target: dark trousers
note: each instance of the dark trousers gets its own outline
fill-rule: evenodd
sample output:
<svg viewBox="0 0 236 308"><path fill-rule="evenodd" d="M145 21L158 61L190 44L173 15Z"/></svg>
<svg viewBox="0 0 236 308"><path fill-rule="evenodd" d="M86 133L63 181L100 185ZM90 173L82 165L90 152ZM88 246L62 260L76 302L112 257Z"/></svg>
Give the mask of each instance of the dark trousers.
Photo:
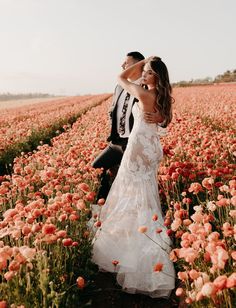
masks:
<svg viewBox="0 0 236 308"><path fill-rule="evenodd" d="M128 138L120 138L116 143L112 142L107 146L95 160L91 165L95 168L103 168L103 171L101 175L101 183L97 196L97 200L101 198L106 198L108 194L110 189L111 183L113 181L124 153L128 140ZM112 174L112 176L106 171L110 170Z"/></svg>

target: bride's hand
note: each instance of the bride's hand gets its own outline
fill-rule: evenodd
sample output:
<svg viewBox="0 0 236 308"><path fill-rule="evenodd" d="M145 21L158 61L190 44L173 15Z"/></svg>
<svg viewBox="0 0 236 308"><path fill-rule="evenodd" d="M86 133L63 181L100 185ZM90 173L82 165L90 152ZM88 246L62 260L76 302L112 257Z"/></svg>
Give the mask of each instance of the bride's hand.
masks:
<svg viewBox="0 0 236 308"><path fill-rule="evenodd" d="M145 63L147 63L151 61L156 61L154 60L158 61L156 60L161 60L161 58L157 56L151 56L145 59Z"/></svg>
<svg viewBox="0 0 236 308"><path fill-rule="evenodd" d="M155 56L151 56L145 59L145 63L147 63L151 61L155 58L157 58Z"/></svg>

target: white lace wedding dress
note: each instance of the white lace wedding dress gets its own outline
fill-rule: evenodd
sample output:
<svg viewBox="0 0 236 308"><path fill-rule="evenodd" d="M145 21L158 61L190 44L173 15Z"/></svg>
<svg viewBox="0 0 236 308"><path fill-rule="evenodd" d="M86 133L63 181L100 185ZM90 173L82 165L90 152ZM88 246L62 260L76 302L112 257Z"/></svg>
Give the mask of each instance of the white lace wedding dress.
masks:
<svg viewBox="0 0 236 308"><path fill-rule="evenodd" d="M163 218L159 198L156 176L158 166L163 156L162 148L159 139L159 134L156 124L149 124L144 121L141 110L137 102L133 108L134 124L118 173L114 181L104 206L102 206L100 214L101 227L95 234L93 245L93 261L98 265L101 270L112 272L117 272L117 282L122 286L123 290L129 293L141 293L146 294L152 297L168 297L175 286L175 273L173 265L169 259L170 245L170 240L166 233L166 229L163 225ZM156 263L162 263L163 267L162 271L158 272L153 271ZM140 226L147 226L146 233L150 238L138 231ZM154 222L152 218L154 214L158 214L158 220ZM156 231L160 227L162 231L159 235ZM114 259L119 262L116 266L113 263Z"/></svg>

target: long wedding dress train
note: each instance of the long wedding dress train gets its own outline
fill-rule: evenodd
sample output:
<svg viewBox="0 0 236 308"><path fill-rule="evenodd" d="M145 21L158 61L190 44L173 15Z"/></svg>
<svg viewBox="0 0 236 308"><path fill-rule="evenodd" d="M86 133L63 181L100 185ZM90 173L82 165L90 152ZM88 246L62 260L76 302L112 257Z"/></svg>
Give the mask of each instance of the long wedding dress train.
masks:
<svg viewBox="0 0 236 308"><path fill-rule="evenodd" d="M160 203L156 177L158 166L163 156L162 148L159 139L159 133L156 125L146 123L143 118L143 114L137 102L133 108L134 120L134 125L117 175L114 181L105 203L101 210L100 215L101 227L95 234L93 245L93 261L98 265L101 270L117 273L117 282L122 286L123 290L129 293L141 293L146 294L152 297L168 297L175 286L175 274L173 263L169 260L169 256L171 241L166 233L166 229L163 225L163 216ZM163 263L163 270L159 272L154 271L154 267L156 263ZM145 234L138 231L141 226L147 227ZM156 232L157 228L162 228L161 234ZM155 214L159 217L156 221L152 219ZM117 261L117 265L112 261Z"/></svg>

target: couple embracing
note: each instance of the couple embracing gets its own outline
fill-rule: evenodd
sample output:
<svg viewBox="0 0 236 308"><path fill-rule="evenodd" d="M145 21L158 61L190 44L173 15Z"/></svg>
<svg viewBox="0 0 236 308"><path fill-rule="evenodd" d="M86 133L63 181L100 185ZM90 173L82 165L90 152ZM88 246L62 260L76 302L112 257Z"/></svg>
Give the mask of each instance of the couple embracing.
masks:
<svg viewBox="0 0 236 308"><path fill-rule="evenodd" d="M111 134L109 138L110 143L94 162L92 167L103 168L100 191L98 193L98 198L105 198L106 202L101 209L100 215L101 227L97 230L93 242L93 261L98 265L100 270L111 272L115 269L117 282L122 286L123 290L129 293L140 293L155 297L168 297L175 286L175 273L173 265L169 258L171 241L167 235L160 203L156 176L163 154L160 138L161 131L172 121L172 105L171 88L167 67L159 57L150 57L146 59L138 52L130 52L127 56L122 66L124 71L118 76L118 85L115 90L112 107L110 112L111 122ZM107 171L120 163L116 177L109 192L109 180ZM157 273L155 269L155 264L160 264L163 269ZM162 233L156 233L157 229L162 229Z"/></svg>

